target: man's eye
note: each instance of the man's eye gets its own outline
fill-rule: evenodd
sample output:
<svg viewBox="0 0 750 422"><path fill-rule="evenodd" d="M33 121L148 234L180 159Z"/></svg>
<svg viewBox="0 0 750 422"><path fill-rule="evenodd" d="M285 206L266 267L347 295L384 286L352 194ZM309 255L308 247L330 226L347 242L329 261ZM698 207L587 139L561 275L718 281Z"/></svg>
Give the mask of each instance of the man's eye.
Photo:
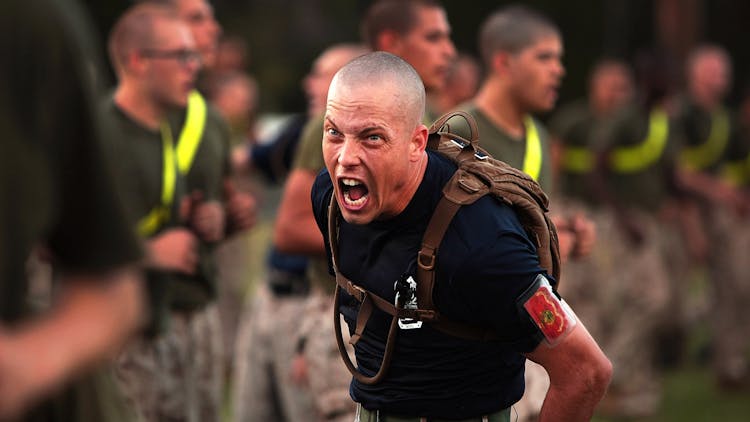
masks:
<svg viewBox="0 0 750 422"><path fill-rule="evenodd" d="M337 130L332 128L328 128L326 131L327 134L331 136L337 136L340 134Z"/></svg>
<svg viewBox="0 0 750 422"><path fill-rule="evenodd" d="M382 137L379 135L378 135L372 134L374 135L369 135L367 136L367 140L372 141L378 141L382 140Z"/></svg>

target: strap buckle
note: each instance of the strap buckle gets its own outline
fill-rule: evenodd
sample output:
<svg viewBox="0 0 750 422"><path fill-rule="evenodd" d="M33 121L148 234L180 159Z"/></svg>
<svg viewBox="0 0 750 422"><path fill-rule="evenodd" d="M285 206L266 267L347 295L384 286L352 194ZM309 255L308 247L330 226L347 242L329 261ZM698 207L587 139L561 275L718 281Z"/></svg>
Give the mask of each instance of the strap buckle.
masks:
<svg viewBox="0 0 750 422"><path fill-rule="evenodd" d="M354 297L357 301L361 303L365 300L366 296L366 292L363 288L358 286L354 284L350 281L348 281L347 286L347 293Z"/></svg>
<svg viewBox="0 0 750 422"><path fill-rule="evenodd" d="M436 258L434 253L431 254L419 251L417 261L419 267L427 271L433 271L435 264L435 258Z"/></svg>

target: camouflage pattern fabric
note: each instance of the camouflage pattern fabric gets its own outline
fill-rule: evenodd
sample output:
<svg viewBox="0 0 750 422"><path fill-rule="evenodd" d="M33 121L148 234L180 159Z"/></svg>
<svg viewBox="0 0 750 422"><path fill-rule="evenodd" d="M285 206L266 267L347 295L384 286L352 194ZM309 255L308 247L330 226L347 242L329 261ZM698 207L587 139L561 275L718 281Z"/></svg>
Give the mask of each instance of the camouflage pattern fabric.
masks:
<svg viewBox="0 0 750 422"><path fill-rule="evenodd" d="M314 414L313 399L307 387L293 382L291 378L291 365L297 349L297 333L300 323L303 319L304 305L307 297L302 295L291 295L276 297L268 288L264 282L256 291L250 308L245 311L238 330L235 358L235 369L233 387L234 420L243 422L288 421L307 421Z"/></svg>
<svg viewBox="0 0 750 422"><path fill-rule="evenodd" d="M719 381L729 387L736 383L749 383L750 369L748 359L750 351L750 340L742 328L750 327L750 315L747 311L747 305L750 301L750 286L747 267L747 254L750 247L750 226L747 222L747 217L739 216L727 208L714 205L704 212L711 249L709 260L709 270L713 295L709 315L712 332L714 370Z"/></svg>
<svg viewBox="0 0 750 422"><path fill-rule="evenodd" d="M139 420L147 422L185 421L190 422L219 421L220 417L222 378L222 353L219 316L215 305L210 305L202 310L188 313L170 312L169 324L165 332L154 339L139 339L131 343L117 360L116 374L122 390L138 414Z"/></svg>
<svg viewBox="0 0 750 422"><path fill-rule="evenodd" d="M613 364L614 372L609 391L599 409L609 415L621 417L637 417L654 413L661 399L660 377L654 362L656 330L665 318L680 318L667 308L670 298L670 284L662 247L663 227L653 215L633 210L631 216L644 235L641 245L634 245L624 233L612 212L606 209L589 212L596 225L598 243L589 256L577 261L568 262L563 267L561 294L569 303Z"/></svg>
<svg viewBox="0 0 750 422"><path fill-rule="evenodd" d="M304 357L307 364L310 394L313 398L316 412L314 422L350 422L354 420L356 404L349 396L349 386L352 378L341 358L333 333L335 328L332 320L333 306L333 295L315 289L306 302L304 311L305 319L300 329L298 336L305 339ZM342 332L344 341L350 356L354 362L354 349L349 343L349 332L344 328Z"/></svg>

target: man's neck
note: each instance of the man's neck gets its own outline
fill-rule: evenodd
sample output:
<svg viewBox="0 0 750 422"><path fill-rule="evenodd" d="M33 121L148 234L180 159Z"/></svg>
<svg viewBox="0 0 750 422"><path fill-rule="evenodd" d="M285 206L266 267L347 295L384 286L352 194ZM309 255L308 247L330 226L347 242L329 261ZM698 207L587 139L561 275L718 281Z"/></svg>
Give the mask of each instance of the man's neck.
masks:
<svg viewBox="0 0 750 422"><path fill-rule="evenodd" d="M491 122L510 135L517 138L522 137L525 132L524 123L524 119L526 112L514 100L500 81L490 79L484 84L475 98L474 102L478 109L484 113Z"/></svg>
<svg viewBox="0 0 750 422"><path fill-rule="evenodd" d="M132 119L137 123L145 128L153 130L158 130L165 116L165 111L134 86L126 83L121 83L117 88L114 95L114 102L120 108Z"/></svg>

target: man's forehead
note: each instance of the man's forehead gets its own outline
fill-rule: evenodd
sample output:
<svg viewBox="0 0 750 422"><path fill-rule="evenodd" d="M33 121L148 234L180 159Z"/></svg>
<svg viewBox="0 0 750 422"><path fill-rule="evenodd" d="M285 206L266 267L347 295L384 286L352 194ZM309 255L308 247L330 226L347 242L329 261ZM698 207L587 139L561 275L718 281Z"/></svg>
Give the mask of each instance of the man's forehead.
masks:
<svg viewBox="0 0 750 422"><path fill-rule="evenodd" d="M380 103L376 101L338 101L334 98L329 98L326 108L325 120L340 128L346 127L347 131L356 132L362 131L366 129L383 128L391 127L393 125L388 121L394 118L389 107L385 107Z"/></svg>
<svg viewBox="0 0 750 422"><path fill-rule="evenodd" d="M194 44L192 34L188 27L181 21L176 19L159 19L154 27L154 41L158 44L166 45L169 44L187 44L191 46Z"/></svg>
<svg viewBox="0 0 750 422"><path fill-rule="evenodd" d="M198 15L209 14L213 12L213 7L208 1L204 0L177 0L177 5L178 9L181 14L190 15Z"/></svg>
<svg viewBox="0 0 750 422"><path fill-rule="evenodd" d="M450 32L450 27L445 12L441 7L423 5L425 6L418 6L415 10L415 20L410 32L439 31L443 32L444 31Z"/></svg>

